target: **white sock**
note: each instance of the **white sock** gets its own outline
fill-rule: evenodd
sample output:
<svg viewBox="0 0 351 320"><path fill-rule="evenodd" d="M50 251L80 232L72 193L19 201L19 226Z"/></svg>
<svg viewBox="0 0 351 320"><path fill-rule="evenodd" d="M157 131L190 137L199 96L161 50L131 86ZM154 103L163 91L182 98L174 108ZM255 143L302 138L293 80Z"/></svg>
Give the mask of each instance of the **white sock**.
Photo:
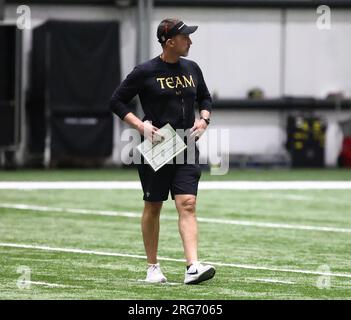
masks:
<svg viewBox="0 0 351 320"><path fill-rule="evenodd" d="M193 265L195 265L199 264L199 261L194 261L188 266L185 267L188 269Z"/></svg>

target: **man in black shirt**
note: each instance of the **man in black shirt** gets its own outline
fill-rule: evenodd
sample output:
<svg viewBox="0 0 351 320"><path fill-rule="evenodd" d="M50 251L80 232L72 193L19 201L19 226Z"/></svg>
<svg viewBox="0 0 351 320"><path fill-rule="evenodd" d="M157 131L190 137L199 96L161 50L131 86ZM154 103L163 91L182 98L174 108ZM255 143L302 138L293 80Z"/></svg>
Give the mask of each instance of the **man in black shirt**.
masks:
<svg viewBox="0 0 351 320"><path fill-rule="evenodd" d="M180 57L187 57L192 42L188 35L196 31L197 26L187 26L182 21L175 19L165 19L158 25L157 36L163 50L162 54L136 67L115 91L111 99L111 110L123 120L136 129L146 138L152 141L162 138L157 129L169 123L174 129L183 129L191 132L187 139L198 139L209 124L212 102L200 68L195 62ZM157 253L159 234L159 219L163 201L167 200L170 190L179 214L179 231L182 239L187 266L184 283L189 284L195 284L212 278L215 273L215 267L201 264L198 260L197 249L198 234L196 214L196 199L201 170L199 163L199 152L195 147L195 163L186 162L182 164L167 164L156 172L147 164L138 164L138 171L144 194L144 207L142 219L142 231L148 266L146 281L153 282L163 282L167 281L160 268L157 258ZM135 95L139 96L145 116L142 121L130 111L127 105ZM199 105L200 119L195 118L195 102Z"/></svg>

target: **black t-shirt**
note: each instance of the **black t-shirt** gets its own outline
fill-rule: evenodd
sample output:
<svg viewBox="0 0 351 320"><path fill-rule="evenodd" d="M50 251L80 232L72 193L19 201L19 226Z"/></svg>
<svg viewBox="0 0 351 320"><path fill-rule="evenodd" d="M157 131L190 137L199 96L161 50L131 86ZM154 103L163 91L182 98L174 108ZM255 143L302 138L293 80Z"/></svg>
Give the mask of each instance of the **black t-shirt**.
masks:
<svg viewBox="0 0 351 320"><path fill-rule="evenodd" d="M170 63L164 62L159 56L137 66L133 70L115 91L112 96L110 103L111 110L123 120L126 115L130 112L127 105L135 95L139 95L141 103L145 116L143 120L150 120L154 126L159 128L168 123L175 129L187 129L193 126L195 119L195 103L197 102L200 111L205 110L211 111L212 107L212 102L211 97L204 80L202 72L198 65L191 60L180 58L178 62L174 63Z"/></svg>

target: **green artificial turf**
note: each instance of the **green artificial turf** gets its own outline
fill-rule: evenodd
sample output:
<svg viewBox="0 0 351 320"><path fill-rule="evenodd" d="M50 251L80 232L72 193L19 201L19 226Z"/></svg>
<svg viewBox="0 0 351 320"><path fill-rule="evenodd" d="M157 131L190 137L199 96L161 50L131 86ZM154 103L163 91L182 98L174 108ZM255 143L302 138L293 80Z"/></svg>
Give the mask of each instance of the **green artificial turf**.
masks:
<svg viewBox="0 0 351 320"><path fill-rule="evenodd" d="M184 273L183 252L177 224L177 214L172 199L165 202L161 215L161 225L159 251L161 266L168 279L169 284L155 285L142 282L146 274L146 264L140 228L140 217L107 216L101 215L101 211L141 213L143 204L139 190L0 190L0 299L351 299L351 277L350 251L351 243L351 190L267 190L263 191L235 190L200 190L198 195L197 214L199 218L219 219L219 223L200 221L199 255L202 261L215 262L217 270L215 278L196 286L183 286ZM108 170L29 171L0 172L0 181L33 180L45 181L84 180L136 180L137 176L134 170ZM233 170L225 180L351 180L349 171L328 170L270 171L245 170L241 171ZM28 289L18 288L19 268L24 266L29 268L32 283ZM334 231L302 230L295 226L334 227ZM44 212L28 206L26 210L12 208L12 204L46 207ZM5 244L47 246L45 250L37 248L10 247ZM333 274L345 274L346 276L323 276L312 272L329 271ZM220 180L205 173L202 180ZM79 249L87 252L65 252L64 249ZM73 209L90 209L90 214L80 212ZM105 253L121 254L126 256L109 256ZM178 261L163 261L162 258L172 258ZM241 225L236 222L244 222L249 224ZM263 225L259 223L270 223L274 225ZM48 248L58 248L54 252ZM226 223L233 220L236 224ZM60 212L63 207L68 210Z"/></svg>

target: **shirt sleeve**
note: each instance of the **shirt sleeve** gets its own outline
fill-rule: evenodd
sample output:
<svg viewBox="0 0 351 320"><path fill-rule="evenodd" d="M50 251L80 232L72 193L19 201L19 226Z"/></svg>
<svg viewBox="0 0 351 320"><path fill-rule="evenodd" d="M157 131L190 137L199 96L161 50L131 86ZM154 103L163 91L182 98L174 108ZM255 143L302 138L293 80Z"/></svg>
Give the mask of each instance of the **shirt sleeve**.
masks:
<svg viewBox="0 0 351 320"><path fill-rule="evenodd" d="M196 63L196 67L198 75L197 96L197 100L199 107L199 111L206 110L210 112L212 111L212 99L207 87L204 79L203 74L199 66Z"/></svg>
<svg viewBox="0 0 351 320"><path fill-rule="evenodd" d="M123 120L126 115L132 111L128 107L128 103L138 94L142 86L143 80L143 71L137 65L133 70L120 85L114 92L110 100L110 110L116 114L120 118Z"/></svg>

